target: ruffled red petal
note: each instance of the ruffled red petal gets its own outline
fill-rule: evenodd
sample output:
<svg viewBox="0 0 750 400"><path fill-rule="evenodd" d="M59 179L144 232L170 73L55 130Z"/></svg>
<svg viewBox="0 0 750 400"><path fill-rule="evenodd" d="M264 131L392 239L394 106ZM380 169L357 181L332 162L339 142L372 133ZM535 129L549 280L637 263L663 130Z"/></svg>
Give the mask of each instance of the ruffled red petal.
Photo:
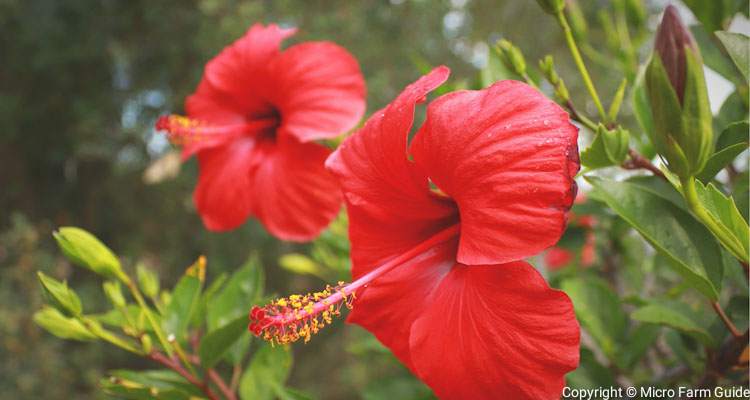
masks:
<svg viewBox="0 0 750 400"><path fill-rule="evenodd" d="M259 161L255 141L251 139L242 139L223 146L204 150L198 154L199 168L199 177L197 186L194 193L194 202L207 230L222 231L234 229L243 223L251 213L253 204L253 189L252 170Z"/></svg>
<svg viewBox="0 0 750 400"><path fill-rule="evenodd" d="M365 110L365 83L357 61L346 49L329 42L307 42L290 47L273 59L268 68L272 80L266 85L272 85L269 99L279 111L282 116L282 123L278 133L292 135L304 142L336 137L353 128L360 120Z"/></svg>
<svg viewBox="0 0 750 400"><path fill-rule="evenodd" d="M461 91L442 96L429 104L425 123L412 141L411 150L416 163L425 170L436 185L457 202L461 221L461 238L458 254L458 262L472 265L495 264L518 260L536 254L557 242L565 227L565 214L575 198L576 186L573 179L579 167L577 155L577 128L570 123L568 114L556 104L534 89L518 81L501 81L486 89L478 91Z"/></svg>
<svg viewBox="0 0 750 400"><path fill-rule="evenodd" d="M413 122L415 104L424 100L425 96L448 78L449 70L445 67L439 67L409 86L386 108L373 114L362 129L347 139L328 159L327 166L337 177L343 189L350 221L350 240L352 244L353 276L357 278L379 264L427 239L441 229L457 222L455 205L450 200L430 192L426 175L406 158L407 137Z"/></svg>
<svg viewBox="0 0 750 400"><path fill-rule="evenodd" d="M556 399L560 397L564 384L564 375L577 367L579 355L579 328L570 299L562 292L550 288L538 272L526 262L521 261L506 264L487 266L467 266L458 264L444 277L424 311L411 328L409 341L411 360L418 376L431 387L439 398L447 400L542 399Z"/></svg>
<svg viewBox="0 0 750 400"><path fill-rule="evenodd" d="M275 145L263 146L263 155L254 176L254 213L267 229L275 236L283 240L298 241L308 241L314 239L337 215L341 205L341 192L335 179L324 167L324 163L330 152L327 148L316 143L302 143L292 137L279 137Z"/></svg>

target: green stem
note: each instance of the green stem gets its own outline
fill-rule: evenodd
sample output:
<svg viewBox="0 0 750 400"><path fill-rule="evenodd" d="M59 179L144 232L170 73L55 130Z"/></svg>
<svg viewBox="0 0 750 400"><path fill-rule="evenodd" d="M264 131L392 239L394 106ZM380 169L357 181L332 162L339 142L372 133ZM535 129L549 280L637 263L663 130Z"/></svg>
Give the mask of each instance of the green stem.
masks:
<svg viewBox="0 0 750 400"><path fill-rule="evenodd" d="M744 252L743 247L729 231L724 227L716 222L714 218L710 215L700 201L697 192L695 185L695 177L681 178L682 192L684 197L689 208L698 219L710 230L723 246L732 253L735 257L744 262L748 261L747 255Z"/></svg>
<svg viewBox="0 0 750 400"><path fill-rule="evenodd" d="M139 355L143 355L143 352L138 348L125 341L119 337L105 330L100 327L93 324L86 317L82 317L78 319L88 330L101 339L115 346L125 350Z"/></svg>
<svg viewBox="0 0 750 400"><path fill-rule="evenodd" d="M135 284L130 279L126 283L132 295L145 314L161 345L171 358L173 351L172 347L160 326L155 319L150 308L146 303L142 295Z"/></svg>
<svg viewBox="0 0 750 400"><path fill-rule="evenodd" d="M605 122L609 122L605 111L592 81L591 80L572 33L572 31L562 10L556 14L557 19L563 30L566 41L586 87L596 106L601 119Z"/></svg>

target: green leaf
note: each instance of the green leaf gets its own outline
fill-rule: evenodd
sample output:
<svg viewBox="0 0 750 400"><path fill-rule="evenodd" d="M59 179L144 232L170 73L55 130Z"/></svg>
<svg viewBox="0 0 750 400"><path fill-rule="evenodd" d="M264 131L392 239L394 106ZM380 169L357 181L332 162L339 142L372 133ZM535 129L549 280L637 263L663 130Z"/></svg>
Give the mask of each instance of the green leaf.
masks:
<svg viewBox="0 0 750 400"><path fill-rule="evenodd" d="M715 341L706 330L702 328L693 312L682 303L674 302L654 302L636 310L631 314L631 318L642 322L662 325L667 326L680 331L693 337L705 345L711 347L715 346Z"/></svg>
<svg viewBox="0 0 750 400"><path fill-rule="evenodd" d="M702 26L698 25L692 25L690 30L699 46L703 60L708 67L730 81L738 85L744 82L743 78L731 60L726 56L718 43L714 39L713 35L706 32Z"/></svg>
<svg viewBox="0 0 750 400"><path fill-rule="evenodd" d="M641 324L629 333L627 339L618 350L617 357L618 367L625 370L629 370L639 361L640 361L650 347L657 338L659 333L659 326L651 324Z"/></svg>
<svg viewBox="0 0 750 400"><path fill-rule="evenodd" d="M173 335L179 339L184 339L193 314L198 307L202 283L198 277L184 274L173 290L170 302L165 309L162 320L162 327L167 335Z"/></svg>
<svg viewBox="0 0 750 400"><path fill-rule="evenodd" d="M283 386L290 372L292 361L291 354L287 346L279 346L273 347L269 345L265 345L258 350L253 357L247 369L240 380L239 392L241 400L270 400L274 398L275 388Z"/></svg>
<svg viewBox="0 0 750 400"><path fill-rule="evenodd" d="M743 250L744 254L733 254L738 258L746 260L748 259L750 235L748 225L743 218L732 198L725 195L720 191L711 183L706 186L699 182L696 182L696 189L700 200L716 224L723 226L727 232L731 234Z"/></svg>
<svg viewBox="0 0 750 400"><path fill-rule="evenodd" d="M714 0L710 1L702 0L682 0L685 4L693 13L700 23L704 26L707 31L711 32L722 29L724 21L731 17L734 8L731 0Z"/></svg>
<svg viewBox="0 0 750 400"><path fill-rule="evenodd" d="M175 372L170 370L147 370L143 371L121 370L115 370L110 374L114 377L125 380L145 386L163 390L173 389L181 391L189 395L198 396L203 396L203 392L193 385L187 382L182 376Z"/></svg>
<svg viewBox="0 0 750 400"><path fill-rule="evenodd" d="M61 227L58 231L54 232L53 235L62 251L69 260L75 264L89 269L98 274L103 275L109 278L116 278L125 281L129 278L122 271L120 262L111 250L90 233L82 229L75 227Z"/></svg>
<svg viewBox="0 0 750 400"><path fill-rule="evenodd" d="M738 176L733 188L732 196L735 201L737 206L746 222L748 222L748 214L750 210L750 178L747 171Z"/></svg>
<svg viewBox="0 0 750 400"><path fill-rule="evenodd" d="M61 282L44 274L40 270L37 274L47 300L57 309L64 313L75 316L80 315L82 311L81 301L75 292L69 288L66 281Z"/></svg>
<svg viewBox="0 0 750 400"><path fill-rule="evenodd" d="M197 388L189 383L177 373L167 370L151 370L143 371L115 370L111 377L101 380L101 386L104 393L117 398L143 400L149 399L168 400L186 400L198 398L203 398L204 394Z"/></svg>
<svg viewBox="0 0 750 400"><path fill-rule="evenodd" d="M671 265L695 288L712 300L717 300L723 274L723 266L720 262L721 251L712 234L687 212L675 206L667 200L635 184L628 182L619 182L591 177L585 177L597 190L592 196L605 202L622 218L640 233L654 248L671 261Z"/></svg>
<svg viewBox="0 0 750 400"><path fill-rule="evenodd" d="M566 375L566 382L568 386L579 388L584 388L591 389L603 387L609 387L615 385L614 377L609 369L598 362L592 351L584 347L581 347L579 367L574 371Z"/></svg>
<svg viewBox="0 0 750 400"><path fill-rule="evenodd" d="M726 126L717 139L716 144L716 150L717 152L730 146L743 143L747 146L749 141L748 132L750 132L750 124L746 121L737 121Z"/></svg>
<svg viewBox="0 0 750 400"><path fill-rule="evenodd" d="M595 169L616 165L620 165L626 159L629 146L629 132L620 128L611 131L600 124L596 132L594 140L589 148L585 149L581 154L581 162L586 168Z"/></svg>
<svg viewBox="0 0 750 400"><path fill-rule="evenodd" d="M253 256L239 269L234 273L225 286L210 302L207 306L207 323L209 332L227 324L241 316L246 317L249 310L252 306L262 298L264 280L262 268L257 257Z"/></svg>
<svg viewBox="0 0 750 400"><path fill-rule="evenodd" d="M564 280L561 284L561 288L570 296L577 316L582 325L594 339L602 350L610 359L614 359L617 350L627 326L627 318L615 293L606 283L600 279L592 277L572 278Z"/></svg>
<svg viewBox="0 0 750 400"><path fill-rule="evenodd" d="M138 264L136 268L138 282L141 289L146 296L153 298L157 296L159 292L160 288L159 278L156 273L148 268L142 264Z"/></svg>
<svg viewBox="0 0 750 400"><path fill-rule="evenodd" d="M743 75L747 82L750 72L750 37L742 34L724 31L717 31L715 33L726 49L732 60Z"/></svg>
<svg viewBox="0 0 750 400"><path fill-rule="evenodd" d="M645 74L646 68L641 67L634 83L632 91L632 107L637 120L643 131L650 135L654 128L653 120L647 91L645 85Z"/></svg>
<svg viewBox="0 0 750 400"><path fill-rule="evenodd" d="M721 150L713 154L708 160L702 171L698 174L697 178L702 182L709 182L723 169L728 165L740 154L748 148L748 143L738 143L724 148Z"/></svg>
<svg viewBox="0 0 750 400"><path fill-rule="evenodd" d="M248 321L247 317L243 316L217 329L210 332L202 338L199 348L199 353L201 361L202 368L212 368L221 358L232 345L241 337L243 333L247 331Z"/></svg>
<svg viewBox="0 0 750 400"><path fill-rule="evenodd" d="M289 253L291 254L286 254L280 257L279 261L279 265L283 268L296 274L307 275L313 275L325 279L325 274L320 265L305 255L297 253Z"/></svg>
<svg viewBox="0 0 750 400"><path fill-rule="evenodd" d="M77 319L67 317L54 308L46 306L34 314L33 319L35 323L57 337L68 339L83 341L88 341L95 340L98 338L93 334Z"/></svg>

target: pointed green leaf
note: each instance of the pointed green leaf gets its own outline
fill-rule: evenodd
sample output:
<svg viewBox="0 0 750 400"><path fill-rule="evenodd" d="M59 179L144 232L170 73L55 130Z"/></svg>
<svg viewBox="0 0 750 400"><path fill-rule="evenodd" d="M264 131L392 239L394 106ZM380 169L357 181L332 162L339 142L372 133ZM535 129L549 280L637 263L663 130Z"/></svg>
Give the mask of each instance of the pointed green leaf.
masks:
<svg viewBox="0 0 750 400"><path fill-rule="evenodd" d="M246 316L250 309L262 296L264 281L263 270L257 257L253 256L239 269L234 273L225 286L218 294L216 294L207 306L207 323L209 332L222 326L242 316Z"/></svg>
<svg viewBox="0 0 750 400"><path fill-rule="evenodd" d="M81 301L75 292L69 288L66 281L61 282L44 274L43 272L39 271L37 275L48 301L57 309L67 314L75 316L80 315L82 311Z"/></svg>
<svg viewBox="0 0 750 400"><path fill-rule="evenodd" d="M701 326L693 312L682 303L672 302L654 302L638 309L631 314L632 318L639 321L667 326L678 330L695 338L705 345L713 347L716 343L709 333Z"/></svg>
<svg viewBox="0 0 750 400"><path fill-rule="evenodd" d="M603 281L597 278L588 277L586 278L573 278L564 280L561 284L561 288L569 295L574 305L576 315L581 324L594 339L602 350L610 359L614 359L615 354L622 339L627 326L627 319L618 298L611 288Z"/></svg>
<svg viewBox="0 0 750 400"><path fill-rule="evenodd" d="M248 323L247 317L242 316L227 324L210 332L202 338L199 348L199 353L201 361L202 368L212 368L221 358L232 345L241 337L243 333L247 331Z"/></svg>
<svg viewBox="0 0 750 400"><path fill-rule="evenodd" d="M277 387L282 387L288 376L291 368L292 360L291 353L287 346L276 346L264 345L255 354L240 381L239 393L242 400L272 400Z"/></svg>
<svg viewBox="0 0 750 400"><path fill-rule="evenodd" d="M747 144L750 140L748 134L750 131L750 126L747 121L739 121L727 125L722 131L716 141L716 150L717 152L727 147L737 144L743 143Z"/></svg>
<svg viewBox="0 0 750 400"><path fill-rule="evenodd" d="M698 174L697 178L703 182L709 182L723 169L728 165L740 154L748 148L748 143L739 143L737 144L731 145L720 150L713 154L708 160L702 171Z"/></svg>
<svg viewBox="0 0 750 400"><path fill-rule="evenodd" d="M658 251L673 263L670 264L695 288L712 300L717 300L723 276L723 267L720 261L721 251L712 234L687 212L675 206L667 200L635 184L627 182L620 182L591 177L585 177L597 189L591 196L605 202L609 207L634 228Z"/></svg>
<svg viewBox="0 0 750 400"><path fill-rule="evenodd" d="M198 307L202 283L198 277L186 274L179 280L172 293L171 300L164 311L162 321L162 327L167 335L173 335L178 339L184 339L193 314Z"/></svg>
<svg viewBox="0 0 750 400"><path fill-rule="evenodd" d="M711 183L706 186L699 182L696 182L696 187L699 199L710 215L716 224L720 225L733 236L736 242L743 250L744 254L733 254L741 260L748 261L750 235L748 225L743 218L732 198L725 195L720 191Z"/></svg>
<svg viewBox="0 0 750 400"><path fill-rule="evenodd" d="M732 60L743 75L745 77L746 81L750 79L748 76L750 73L750 37L739 33L723 31L714 32L726 49Z"/></svg>

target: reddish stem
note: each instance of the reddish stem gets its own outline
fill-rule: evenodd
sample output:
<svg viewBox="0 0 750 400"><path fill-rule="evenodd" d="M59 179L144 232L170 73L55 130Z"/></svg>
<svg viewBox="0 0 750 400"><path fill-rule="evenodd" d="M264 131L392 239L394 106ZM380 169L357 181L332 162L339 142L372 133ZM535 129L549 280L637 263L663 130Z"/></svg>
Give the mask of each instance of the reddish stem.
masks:
<svg viewBox="0 0 750 400"><path fill-rule="evenodd" d="M648 170L654 174L654 175L666 180L667 179L663 172L646 158L633 149L629 149L628 153L630 157L625 163L621 166L626 169L644 169Z"/></svg>
<svg viewBox="0 0 750 400"><path fill-rule="evenodd" d="M199 379L182 367L178 360L170 358L159 352L153 352L149 354L149 358L176 372L186 379L190 383L198 388L211 400L220 400L220 398L212 391L207 383Z"/></svg>
<svg viewBox="0 0 750 400"><path fill-rule="evenodd" d="M711 304L714 310L728 329L732 335L736 338L741 338L742 334L736 327L726 314L720 305L717 301L713 301Z"/></svg>

